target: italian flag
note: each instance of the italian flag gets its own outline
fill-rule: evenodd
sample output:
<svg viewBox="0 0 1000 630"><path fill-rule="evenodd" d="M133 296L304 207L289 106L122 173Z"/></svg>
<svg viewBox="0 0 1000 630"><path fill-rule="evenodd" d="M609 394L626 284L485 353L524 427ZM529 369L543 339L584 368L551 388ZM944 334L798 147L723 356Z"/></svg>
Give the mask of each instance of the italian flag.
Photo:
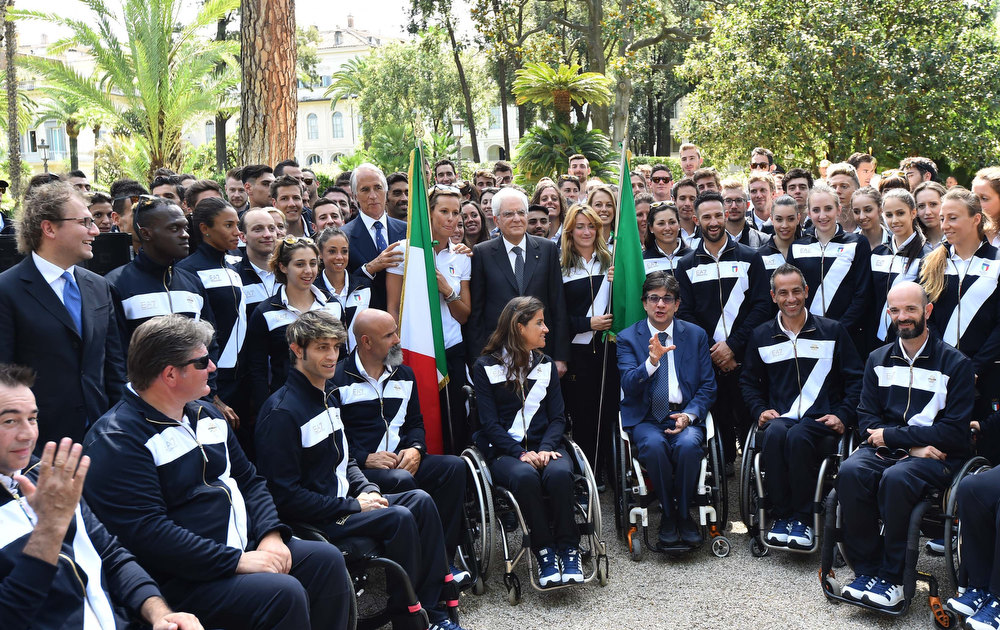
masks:
<svg viewBox="0 0 1000 630"><path fill-rule="evenodd" d="M440 407L439 392L448 382L447 368L441 316L440 295L438 291L428 201L421 148L417 146L411 153L408 175L409 183L408 222L399 332L405 365L411 367L415 374L418 394L424 423L428 453L439 454L443 453L442 426L442 411Z"/></svg>

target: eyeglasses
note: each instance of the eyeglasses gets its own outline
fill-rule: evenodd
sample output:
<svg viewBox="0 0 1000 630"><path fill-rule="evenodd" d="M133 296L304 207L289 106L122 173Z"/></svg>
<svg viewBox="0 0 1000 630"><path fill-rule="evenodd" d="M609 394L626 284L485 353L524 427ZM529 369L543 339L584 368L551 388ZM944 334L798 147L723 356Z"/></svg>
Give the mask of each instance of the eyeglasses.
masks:
<svg viewBox="0 0 1000 630"><path fill-rule="evenodd" d="M673 304L677 299L672 295L666 295L662 296L658 295L648 295L643 298L647 304L654 305L658 303L662 303L668 305Z"/></svg>
<svg viewBox="0 0 1000 630"><path fill-rule="evenodd" d="M742 197L738 198L724 198L724 205L736 205L742 203L746 203L746 199Z"/></svg>
<svg viewBox="0 0 1000 630"><path fill-rule="evenodd" d="M209 353L202 356L185 362L176 366L182 368L191 365L198 370L206 370L208 367L211 360Z"/></svg>
<svg viewBox="0 0 1000 630"><path fill-rule="evenodd" d="M523 210L518 210L516 211L504 211L499 214L500 217L504 219L510 219L516 216L522 218L527 216L527 212Z"/></svg>
<svg viewBox="0 0 1000 630"><path fill-rule="evenodd" d="M302 243L309 245L314 245L315 243L313 239L308 237L286 236L282 241L283 244L290 246Z"/></svg>
<svg viewBox="0 0 1000 630"><path fill-rule="evenodd" d="M92 227L95 223L95 219L91 216L86 217L69 217L56 219L52 219L52 221L61 222L69 221L73 221L88 229Z"/></svg>
<svg viewBox="0 0 1000 630"><path fill-rule="evenodd" d="M653 176L655 177L651 177L651 181L655 183L669 183L673 181L671 177L659 177Z"/></svg>

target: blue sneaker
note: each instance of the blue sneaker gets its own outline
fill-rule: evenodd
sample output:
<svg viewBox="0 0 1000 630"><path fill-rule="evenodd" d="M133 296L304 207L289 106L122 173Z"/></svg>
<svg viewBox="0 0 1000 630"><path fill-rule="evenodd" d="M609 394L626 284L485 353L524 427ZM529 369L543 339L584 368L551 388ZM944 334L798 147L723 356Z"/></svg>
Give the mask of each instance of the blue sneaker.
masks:
<svg viewBox="0 0 1000 630"><path fill-rule="evenodd" d="M788 535L791 528L791 522L787 519L777 519L770 530L765 534L765 539L768 544L778 546L784 546L788 544Z"/></svg>
<svg viewBox="0 0 1000 630"><path fill-rule="evenodd" d="M811 549L814 545L814 536L812 527L798 520L791 521L789 531L787 535L787 546L791 549Z"/></svg>
<svg viewBox="0 0 1000 630"><path fill-rule="evenodd" d="M877 582L877 578L860 574L850 583L842 588L841 594L843 597L861 602L864 594Z"/></svg>
<svg viewBox="0 0 1000 630"><path fill-rule="evenodd" d="M988 595L987 600L979 611L974 615L966 619L965 627L971 630L996 630L1000 629L1000 603L994 596Z"/></svg>
<svg viewBox="0 0 1000 630"><path fill-rule="evenodd" d="M904 601L903 589L901 585L897 585L880 578L864 593L863 600L873 606L889 610L896 610Z"/></svg>
<svg viewBox="0 0 1000 630"><path fill-rule="evenodd" d="M449 566L454 583L460 588L464 587L467 583L471 581L471 575L469 571L460 568L451 563Z"/></svg>
<svg viewBox="0 0 1000 630"><path fill-rule="evenodd" d="M579 550L575 547L569 547L560 553L559 561L562 579L562 584L579 583L584 583L584 577L581 565Z"/></svg>
<svg viewBox="0 0 1000 630"><path fill-rule="evenodd" d="M558 585L562 583L562 579L555 551L551 548L546 547L539 550L537 554L539 585L544 588L550 586Z"/></svg>
<svg viewBox="0 0 1000 630"><path fill-rule="evenodd" d="M964 617L972 617L982 609L989 594L982 590L975 588L967 588L964 593L960 593L946 601L946 605L954 612Z"/></svg>
<svg viewBox="0 0 1000 630"><path fill-rule="evenodd" d="M444 618L446 619L436 622L429 624L429 630L464 630L459 624L453 621L449 618Z"/></svg>

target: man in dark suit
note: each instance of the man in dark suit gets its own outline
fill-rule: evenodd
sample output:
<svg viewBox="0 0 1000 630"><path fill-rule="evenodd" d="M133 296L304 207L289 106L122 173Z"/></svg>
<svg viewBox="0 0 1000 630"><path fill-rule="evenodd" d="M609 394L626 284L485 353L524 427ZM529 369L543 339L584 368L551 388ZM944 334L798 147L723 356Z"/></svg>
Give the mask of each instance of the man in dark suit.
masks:
<svg viewBox="0 0 1000 630"><path fill-rule="evenodd" d="M373 164L365 163L353 170L351 177L351 186L360 208L359 216L342 227L348 237L350 249L348 267L348 272L353 273L360 268L373 281L371 307L385 310L386 304L385 269L403 262L404 249L399 242L406 238L407 224L386 214L387 183L383 172Z"/></svg>
<svg viewBox="0 0 1000 630"><path fill-rule="evenodd" d="M109 284L101 277L76 265L93 257L92 244L99 231L81 195L67 183L55 182L37 188L26 198L17 231L19 249L27 258L0 275L0 362L30 366L37 374L35 390L41 416L48 420L40 427L39 445L65 437L81 443L88 427L118 400L125 382L121 332L118 328Z"/></svg>
<svg viewBox="0 0 1000 630"><path fill-rule="evenodd" d="M617 337L617 354L624 397L621 403L621 421L637 450L639 460L646 468L663 511L659 532L661 546L672 547L682 543L693 547L701 543L701 533L687 510L695 494L706 435L705 420L716 396L716 386L706 333L699 326L674 318L680 303L680 288L677 280L666 271L657 271L648 275L643 286L643 303L648 317L621 332Z"/></svg>
<svg viewBox="0 0 1000 630"><path fill-rule="evenodd" d="M519 296L532 296L541 300L545 306L545 319L551 333L546 340L545 352L555 360L560 377L566 372L566 363L569 357L569 322L565 304L558 248L549 239L526 235L528 200L524 194L513 188L502 188L492 199L493 215L502 237L476 244L472 261L471 296L471 312L468 322L466 339L473 357L477 356L496 327L501 312L511 298Z"/></svg>

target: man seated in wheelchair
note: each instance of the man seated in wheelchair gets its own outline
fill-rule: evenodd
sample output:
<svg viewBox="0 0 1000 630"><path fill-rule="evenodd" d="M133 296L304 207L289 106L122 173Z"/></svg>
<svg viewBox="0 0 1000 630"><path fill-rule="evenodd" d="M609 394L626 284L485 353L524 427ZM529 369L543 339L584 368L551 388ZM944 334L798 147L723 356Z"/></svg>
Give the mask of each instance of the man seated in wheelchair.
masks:
<svg viewBox="0 0 1000 630"><path fill-rule="evenodd" d="M903 579L910 513L928 490L945 488L970 452L970 421L975 393L972 363L965 355L927 331L927 320L933 308L923 287L912 282L901 282L888 292L887 309L899 339L872 352L865 367L858 416L860 436L866 442L841 465L837 483L843 521L843 536L848 560L855 569L856 579L842 589L843 597L892 611L904 604ZM883 525L883 534L879 536L879 519Z"/></svg>
<svg viewBox="0 0 1000 630"><path fill-rule="evenodd" d="M255 435L258 452L258 469L267 481L280 516L286 523L302 523L320 529L331 543L349 537L372 538L383 546L383 555L401 565L409 577L414 590L427 611L432 630L462 630L448 616L445 606L439 603L445 583L451 581L440 517L430 495L419 489L382 496L378 486L365 477L350 454L341 419L336 387L332 384L341 345L348 339L343 323L324 310L306 312L288 327L286 335L295 363L284 386L270 396L260 410ZM392 614L404 612L406 606L400 589L389 583L389 604Z"/></svg>
<svg viewBox="0 0 1000 630"><path fill-rule="evenodd" d="M821 461L830 454L827 450L830 440L844 434L845 429L854 425L861 388L862 364L849 334L837 321L809 313L805 307L809 289L800 270L790 263L776 268L770 279L771 296L780 311L775 319L756 328L748 346L740 385L747 405L758 424L758 441L765 478L765 487L774 521L765 538L768 544L808 550L814 546L813 501Z"/></svg>
<svg viewBox="0 0 1000 630"><path fill-rule="evenodd" d="M1000 468L993 468L986 472L965 477L959 484L957 492L957 511L961 528L961 571L968 577L965 591L948 600L947 605L953 611L966 617L966 627L976 630L1000 630L1000 545L997 545L1000 520Z"/></svg>
<svg viewBox="0 0 1000 630"><path fill-rule="evenodd" d="M677 280L666 272L658 271L648 275L643 285L642 298L647 317L622 331L617 337L617 357L624 396L621 405L621 421L637 451L638 459L648 472L651 484L661 503L662 515L658 537L661 547L675 547L682 543L692 547L702 544L702 533L688 511L696 493L706 436L704 421L716 397L716 385L706 332L699 326L673 318L680 304L680 289Z"/></svg>
<svg viewBox="0 0 1000 630"><path fill-rule="evenodd" d="M476 440L487 461L495 483L510 490L522 512L529 531L531 549L537 556L539 586L544 587L584 582L579 551L580 534L574 518L574 485L571 459L562 443L565 429L564 406L557 369L553 360L542 353L547 332L542 301L532 297L515 297L503 308L496 330L489 339L472 371L480 425Z"/></svg>
<svg viewBox="0 0 1000 630"><path fill-rule="evenodd" d="M395 320L389 313L376 309L367 309L355 315L354 330L357 341L355 348L345 360L339 363L334 382L338 389L341 416L346 432L349 448L366 477L388 492L392 493L421 488L433 498L444 527L446 551L450 562L454 559L459 542L466 480L466 465L459 456L427 454L425 431L414 374L411 368L402 364L402 353ZM471 578L469 572L452 567L452 573L458 583L464 583Z"/></svg>

